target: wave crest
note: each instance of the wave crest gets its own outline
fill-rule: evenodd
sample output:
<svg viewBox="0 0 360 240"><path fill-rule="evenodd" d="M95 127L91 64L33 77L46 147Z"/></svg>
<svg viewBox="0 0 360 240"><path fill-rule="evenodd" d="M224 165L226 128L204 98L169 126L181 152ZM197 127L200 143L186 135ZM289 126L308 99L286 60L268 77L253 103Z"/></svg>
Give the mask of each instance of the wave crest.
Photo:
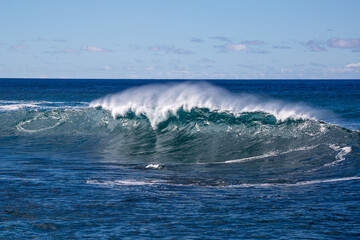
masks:
<svg viewBox="0 0 360 240"><path fill-rule="evenodd" d="M170 116L178 116L179 109L188 112L194 109L208 109L211 111L223 113L230 113L236 116L239 116L244 113L255 112L262 112L272 115L278 120L283 121L287 119L317 119L317 114L309 107L299 104L286 103L281 101L265 99L254 95L244 94L233 94L219 87L203 82L198 83L191 82L177 83L154 84L133 88L95 100L90 103L90 107L100 107L111 112L113 117L120 116L126 116L130 111L138 115L145 115L149 120L155 130L160 122L166 121Z"/></svg>

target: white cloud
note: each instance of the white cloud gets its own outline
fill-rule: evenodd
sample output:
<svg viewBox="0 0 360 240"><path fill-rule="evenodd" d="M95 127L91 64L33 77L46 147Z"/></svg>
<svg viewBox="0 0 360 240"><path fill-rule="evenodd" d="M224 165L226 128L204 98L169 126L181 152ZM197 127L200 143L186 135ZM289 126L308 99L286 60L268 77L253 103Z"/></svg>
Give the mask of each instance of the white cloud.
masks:
<svg viewBox="0 0 360 240"><path fill-rule="evenodd" d="M81 49L85 51L94 52L112 52L112 50L101 48L93 46L83 46Z"/></svg>
<svg viewBox="0 0 360 240"><path fill-rule="evenodd" d="M346 65L346 68L360 68L360 62L358 63L354 63Z"/></svg>
<svg viewBox="0 0 360 240"><path fill-rule="evenodd" d="M149 47L148 50L156 52L161 50L160 49L159 47L158 47Z"/></svg>
<svg viewBox="0 0 360 240"><path fill-rule="evenodd" d="M76 50L71 48L67 48L62 50L56 51L43 51L43 53L54 54L60 54L75 53L79 51Z"/></svg>
<svg viewBox="0 0 360 240"><path fill-rule="evenodd" d="M360 39L349 39L337 38L333 38L328 40L328 44L330 47L337 48L360 48Z"/></svg>
<svg viewBox="0 0 360 240"><path fill-rule="evenodd" d="M251 49L244 44L227 44L229 45L225 45L225 47L227 50L234 51L248 51Z"/></svg>
<svg viewBox="0 0 360 240"><path fill-rule="evenodd" d="M67 48L63 50L63 53L73 53L77 51L75 49Z"/></svg>
<svg viewBox="0 0 360 240"><path fill-rule="evenodd" d="M175 46L161 45L154 45L156 46L152 46L148 47L148 50L154 52L162 52L168 54L173 54L188 55L193 54L195 53L191 51L186 49L174 47Z"/></svg>
<svg viewBox="0 0 360 240"><path fill-rule="evenodd" d="M12 49L20 50L21 49L28 49L28 46L24 45L15 45L17 46L13 46Z"/></svg>
<svg viewBox="0 0 360 240"><path fill-rule="evenodd" d="M107 71L109 71L113 69L109 66L105 66L104 69Z"/></svg>
<svg viewBox="0 0 360 240"><path fill-rule="evenodd" d="M247 45L243 44L223 44L225 45L220 45L214 46L214 47L219 49L221 53L222 52L237 51L251 51L251 47L250 49Z"/></svg>

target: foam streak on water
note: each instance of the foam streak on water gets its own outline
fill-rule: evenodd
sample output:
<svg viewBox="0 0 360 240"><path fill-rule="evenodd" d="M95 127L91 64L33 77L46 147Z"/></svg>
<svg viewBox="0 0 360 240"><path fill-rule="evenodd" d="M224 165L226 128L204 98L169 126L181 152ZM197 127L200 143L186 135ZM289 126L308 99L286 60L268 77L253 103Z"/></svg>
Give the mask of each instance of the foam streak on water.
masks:
<svg viewBox="0 0 360 240"><path fill-rule="evenodd" d="M305 151L310 150L317 147L318 146L313 146L309 147L304 147L293 149L287 151L281 152L277 151L275 152L271 152L263 155L251 157L239 159L237 159L225 161L225 163L238 163L250 161L260 159L276 156L282 155L298 151Z"/></svg>
<svg viewBox="0 0 360 240"><path fill-rule="evenodd" d="M271 183L251 184L246 183L248 184L231 185L230 187L266 187L276 187L274 186L281 187L293 187L310 185L339 182L348 181L360 180L360 177L356 176L352 177L336 178L330 179L316 180L306 181L302 181L295 183Z"/></svg>
<svg viewBox="0 0 360 240"><path fill-rule="evenodd" d="M345 160L345 156L351 152L352 148L348 146L342 147L332 144L329 147L334 150L338 152L335 158L337 160L331 163L325 164L325 166L332 166L341 162Z"/></svg>

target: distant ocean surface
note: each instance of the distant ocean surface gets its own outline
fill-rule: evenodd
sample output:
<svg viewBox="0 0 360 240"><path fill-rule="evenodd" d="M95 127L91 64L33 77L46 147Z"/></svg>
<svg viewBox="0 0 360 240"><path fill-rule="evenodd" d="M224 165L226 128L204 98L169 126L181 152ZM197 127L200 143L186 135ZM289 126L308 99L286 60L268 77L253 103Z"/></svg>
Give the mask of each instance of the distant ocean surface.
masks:
<svg viewBox="0 0 360 240"><path fill-rule="evenodd" d="M360 239L360 80L234 80L192 81L169 80L39 79L0 79L0 239L245 239Z"/></svg>

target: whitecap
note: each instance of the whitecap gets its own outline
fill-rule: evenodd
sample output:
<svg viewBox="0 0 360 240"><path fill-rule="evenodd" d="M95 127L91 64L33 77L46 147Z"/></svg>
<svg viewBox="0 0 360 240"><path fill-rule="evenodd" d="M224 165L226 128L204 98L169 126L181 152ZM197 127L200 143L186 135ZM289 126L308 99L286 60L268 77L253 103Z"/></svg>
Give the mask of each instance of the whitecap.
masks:
<svg viewBox="0 0 360 240"><path fill-rule="evenodd" d="M158 164L150 164L146 166L146 169L159 169L163 167L162 165Z"/></svg>
<svg viewBox="0 0 360 240"><path fill-rule="evenodd" d="M181 83L154 84L131 88L116 94L109 95L91 102L89 107L100 107L111 112L113 117L120 116L126 116L129 112L133 112L137 115L145 115L149 120L153 128L156 129L159 123L166 120L171 116L176 116L178 111L181 109L188 112L195 108L205 108L211 111L232 113L233 115L238 116L247 112L264 112L275 116L278 120L283 121L287 119L316 119L318 114L311 108L300 104L288 103L275 100L263 99L255 95L243 94L233 94L222 88L206 83L185 82Z"/></svg>

